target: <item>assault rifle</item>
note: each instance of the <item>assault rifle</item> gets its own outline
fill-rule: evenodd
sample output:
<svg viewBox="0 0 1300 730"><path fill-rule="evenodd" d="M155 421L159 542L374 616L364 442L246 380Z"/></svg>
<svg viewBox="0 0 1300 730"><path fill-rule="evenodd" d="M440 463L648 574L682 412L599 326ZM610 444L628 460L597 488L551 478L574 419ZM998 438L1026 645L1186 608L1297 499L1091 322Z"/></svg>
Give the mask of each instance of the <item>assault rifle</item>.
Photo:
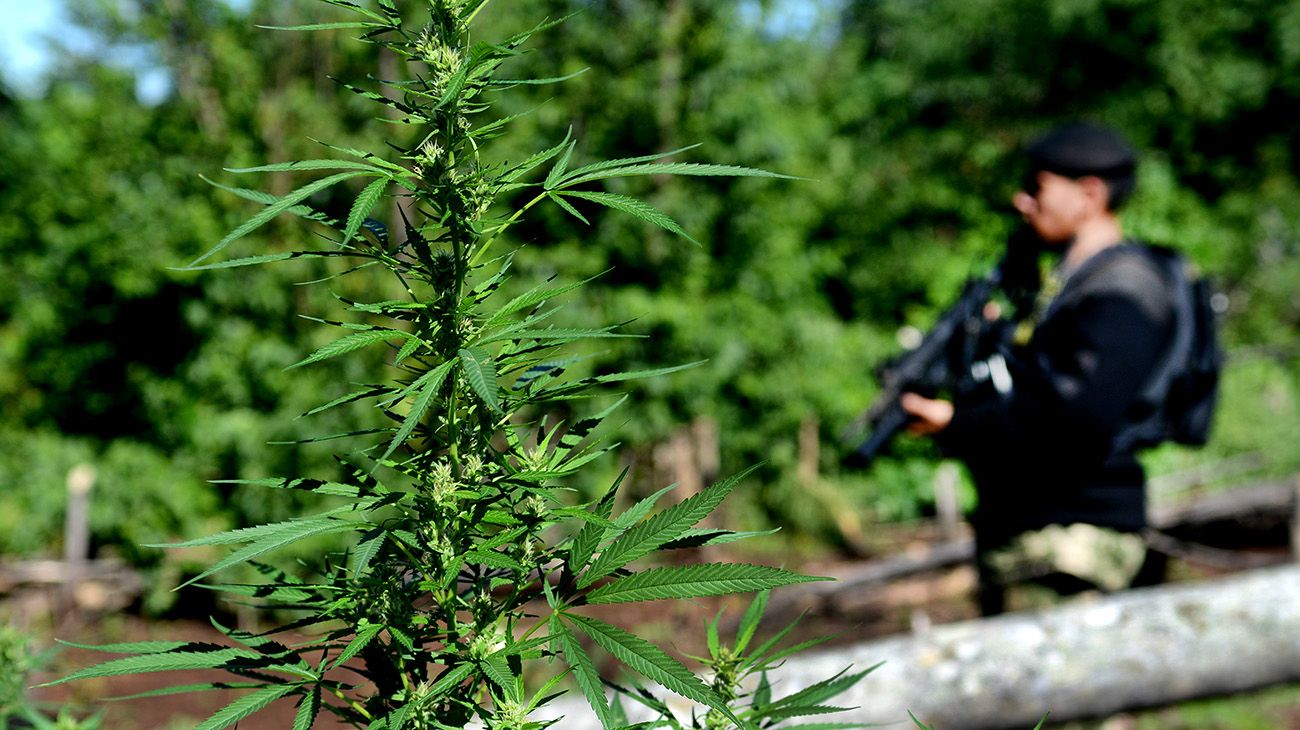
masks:
<svg viewBox="0 0 1300 730"><path fill-rule="evenodd" d="M888 361L875 372L882 390L869 407L845 432L844 440L849 441L869 429L869 435L845 460L851 466L866 467L912 418L899 404L902 394L910 391L932 398L946 392L968 392L987 383L1000 392L1010 387L1009 375L997 350L1008 328L1007 320L991 321L984 314L985 307L999 290L1004 290L1017 316L1029 307L1038 288L1037 241L1026 228L1012 236L1003 260L987 275L968 279L955 303L944 313L916 347Z"/></svg>

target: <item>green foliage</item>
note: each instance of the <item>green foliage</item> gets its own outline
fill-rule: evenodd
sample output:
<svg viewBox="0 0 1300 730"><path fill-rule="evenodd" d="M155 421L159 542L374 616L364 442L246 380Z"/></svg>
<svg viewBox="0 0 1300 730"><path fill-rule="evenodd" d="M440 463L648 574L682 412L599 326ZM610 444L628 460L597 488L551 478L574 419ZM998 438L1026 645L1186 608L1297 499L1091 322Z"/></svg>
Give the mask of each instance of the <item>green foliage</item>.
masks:
<svg viewBox="0 0 1300 730"><path fill-rule="evenodd" d="M330 272L331 286L369 265L388 274L402 295L394 299L335 296L354 321L316 320L347 332L291 366L322 366L386 346L393 378L311 409L317 414L340 403L372 402L375 416L361 429L304 440L342 440L360 446L335 454L345 476L331 482L297 476L229 482L331 497L333 508L172 544L176 548L238 546L184 582L189 586L235 566L252 566L263 581L207 586L298 617L287 625L258 635L216 625L234 645L167 642L98 647L124 656L82 669L53 683L176 670L223 669L247 692L198 725L204 730L230 727L282 697L298 700L295 727L310 727L323 711L356 728L459 728L475 720L492 729L544 727L526 716L553 696L553 680L531 688L522 667L540 660L567 666L604 720L612 724L591 660L574 630L638 673L746 728L720 695L678 660L637 635L581 613L583 605L697 597L767 589L817 579L766 566L721 564L638 570L635 562L665 548L745 537L732 531L696 529L750 472L744 471L652 515L653 498L615 516L611 504L617 485L598 501L572 506L565 480L609 450L598 431L623 400L581 419L552 420L558 404L601 397L600 385L662 374L666 369L575 377L565 373L565 350L582 342L618 336L613 327L564 327L545 322L557 312L552 300L575 286L538 288L509 299L499 293L509 278L513 254L485 255L536 204L564 192L606 204L615 199L577 187L613 178L669 174L780 177L738 166L616 160L566 171L574 145L567 141L517 164L485 162L480 147L489 89L530 82L498 74L545 24L495 43L471 39L471 24L487 0L434 2L413 22L390 2L378 2L375 11L346 1L323 0L370 19L360 39L400 58L415 77L374 81L391 96L343 84L357 95L399 112L400 129L389 141L397 163L366 152L340 150L369 162L313 160L229 170L241 174L346 169L280 195L240 193L264 207L192 262L194 269L313 196L355 177L375 178L355 198L346 222L310 215L342 268ZM331 533L351 535L352 549L314 562L311 578L300 578L259 562L265 556ZM402 227L400 241L368 216L392 189ZM682 229L662 214L620 198L612 207L670 229ZM290 646L271 638L287 628L319 632L308 641ZM504 189L535 195L520 207L497 204ZM542 183L527 174L556 159ZM242 265L286 259L255 256L234 260ZM331 669L347 669L361 680L339 680ZM189 690L230 688L216 681ZM544 597L548 610L538 615L535 602Z"/></svg>
<svg viewBox="0 0 1300 730"><path fill-rule="evenodd" d="M609 683L616 692L613 706L597 710L610 713L624 724L629 716L622 703L623 697L648 708L655 716L633 727L656 728L724 730L733 727L764 728L797 727L847 730L867 726L842 722L805 722L811 718L853 709L824 704L850 688L880 665L855 673L844 670L832 677L811 684L786 696L774 698L768 673L777 668L785 657L826 640L816 639L782 647L781 642L798 623L796 619L760 645L749 648L766 610L768 591L757 594L742 616L732 643L724 645L720 639L721 613L706 625L709 656L697 658L708 668L709 687L726 706L709 708L701 719L693 712L688 723L679 718L661 701L630 678L626 684ZM584 689L595 705L604 701L604 692L590 691ZM788 720L805 720L796 725L785 725Z"/></svg>
<svg viewBox="0 0 1300 730"><path fill-rule="evenodd" d="M561 85L495 87L473 133L487 164L512 166L499 201L519 210L547 191L477 262L518 247L498 295L507 299L562 271L560 286L594 277L582 296L546 321L558 328L634 320L653 348L612 340L577 343L565 368L573 376L656 369L707 359L710 366L633 384L621 414L606 425L631 468L624 488L638 497L655 490L653 450L693 420L718 424L722 474L762 461L755 489L725 505L730 524L783 528L783 539L822 548L837 541L836 515L888 520L925 515L936 455L914 443L867 474L839 470L836 437L875 393L870 369L895 350L900 325L927 326L968 274L990 265L1010 225L1005 202L1019 176L1016 150L1031 135L1066 116L1090 116L1123 128L1144 151L1140 190L1124 214L1132 233L1183 249L1220 283L1232 302L1226 323L1233 397L1224 397L1216 441L1200 452L1161 449L1146 460L1157 475L1247 452L1264 454L1264 471L1280 475L1300 468L1296 450L1275 448L1276 435L1300 429L1297 380L1300 213L1294 150L1300 5L1294 1L1237 3L897 0L818 3L811 26L789 21L788 3L712 0L643 3L520 0L479 13L485 37L508 37L516 17L577 16L547 32L558 41L508 60L511 78L577 77ZM383 380L385 346L362 349L323 368L280 369L352 332L330 333L293 313L327 310L331 288L353 302L398 299L405 292L374 264L321 288L290 284L338 275L345 250L293 251L298 219L338 221L333 238L374 238L367 216L402 231L391 196L405 191L382 177L359 177L318 192L229 246L251 256L213 257L188 272L164 267L192 261L248 218L247 199L266 206L337 171L279 167L258 174L266 193L220 178L231 196L215 196L194 170L245 169L295 159L384 167L391 155L356 156L403 112L361 94L336 95L321 70L373 95L366 73L389 79L377 45L334 43L336 31L302 34L253 28L383 22L328 4L181 2L172 4L69 0L78 30L98 39L94 53L62 48L48 91L37 97L0 98L0 254L0 453L0 519L22 520L26 530L0 532L5 554L58 553L65 469L88 460L101 472L93 545L170 579L198 563L183 552L168 558L135 545L285 518L322 505L319 495L230 484L214 495L203 482L297 472L332 478L341 472L325 447L266 445L373 427L347 397ZM810 179L790 188L760 179L640 175L551 190L562 180L618 167L690 163L694 140L719 164L744 162ZM128 73L106 60L121 55L172 79L172 94L143 104ZM800 425L815 418L821 441L818 483L798 477ZM571 481L587 497L602 492L623 466L603 457ZM665 212L701 246L680 245L652 211ZM394 341L399 354L416 357L417 340ZM139 459L131 482L107 481ZM175 594L158 593L147 606L164 609ZM323 398L340 402L307 419Z"/></svg>
<svg viewBox="0 0 1300 730"><path fill-rule="evenodd" d="M26 691L32 680L32 675L47 664L53 652L36 653L29 636L24 633L14 624L0 624L0 725L7 727L29 727L38 730L98 730L100 724L99 715L79 719L69 708L59 708L53 720L48 716L51 711L43 705L32 702L26 696Z"/></svg>

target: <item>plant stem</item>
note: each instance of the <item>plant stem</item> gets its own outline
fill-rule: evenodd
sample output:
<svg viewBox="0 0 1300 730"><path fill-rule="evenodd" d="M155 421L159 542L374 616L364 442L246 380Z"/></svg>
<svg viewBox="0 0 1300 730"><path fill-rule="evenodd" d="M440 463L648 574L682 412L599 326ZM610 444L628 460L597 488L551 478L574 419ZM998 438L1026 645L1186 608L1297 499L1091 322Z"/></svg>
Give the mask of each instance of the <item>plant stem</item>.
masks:
<svg viewBox="0 0 1300 730"><path fill-rule="evenodd" d="M533 199L520 209L513 214L509 219L496 229L493 233L479 248L470 260L469 265L472 268L500 234L503 231L518 220L524 213L547 196L547 192L544 191Z"/></svg>

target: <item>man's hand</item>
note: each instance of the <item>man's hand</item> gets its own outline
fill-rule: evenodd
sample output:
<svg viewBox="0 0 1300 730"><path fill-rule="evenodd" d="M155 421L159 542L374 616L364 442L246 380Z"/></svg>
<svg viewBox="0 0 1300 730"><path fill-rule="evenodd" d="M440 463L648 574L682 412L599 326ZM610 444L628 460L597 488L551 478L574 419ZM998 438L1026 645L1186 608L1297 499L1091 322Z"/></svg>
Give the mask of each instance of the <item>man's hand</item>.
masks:
<svg viewBox="0 0 1300 730"><path fill-rule="evenodd" d="M954 407L951 401L931 399L912 393L904 393L900 399L900 407L916 419L908 427L909 433L923 436L936 434L946 429L953 419Z"/></svg>

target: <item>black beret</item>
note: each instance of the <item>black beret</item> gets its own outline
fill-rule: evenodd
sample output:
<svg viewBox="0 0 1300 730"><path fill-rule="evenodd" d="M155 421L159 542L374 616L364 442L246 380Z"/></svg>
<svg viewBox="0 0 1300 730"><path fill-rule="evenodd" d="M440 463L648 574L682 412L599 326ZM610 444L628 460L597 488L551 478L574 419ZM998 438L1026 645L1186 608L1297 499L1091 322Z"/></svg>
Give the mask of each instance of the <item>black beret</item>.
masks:
<svg viewBox="0 0 1300 730"><path fill-rule="evenodd" d="M1034 169L1050 172L1073 178L1088 176L1115 178L1130 176L1135 170L1137 159L1136 151L1121 134L1110 128L1087 122L1075 121L1057 127L1030 142L1026 148L1026 154Z"/></svg>

